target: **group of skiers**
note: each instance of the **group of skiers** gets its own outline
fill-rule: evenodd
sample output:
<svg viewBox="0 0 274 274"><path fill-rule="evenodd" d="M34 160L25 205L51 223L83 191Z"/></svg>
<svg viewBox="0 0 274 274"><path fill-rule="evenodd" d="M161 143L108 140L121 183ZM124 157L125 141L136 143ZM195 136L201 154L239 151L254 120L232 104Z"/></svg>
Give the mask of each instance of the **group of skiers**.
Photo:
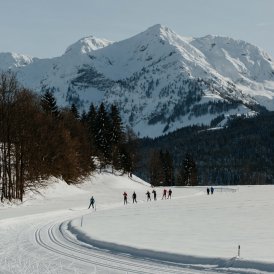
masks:
<svg viewBox="0 0 274 274"><path fill-rule="evenodd" d="M165 199L171 199L172 191L170 188L167 192L167 188L163 190L162 200ZM157 199L157 193L155 189L153 189L150 194L150 192L148 191L146 192L147 200L147 201L151 201L151 193L153 194L154 201L158 200ZM92 205L92 208L96 210L95 204L95 200L93 196L90 199L90 204L88 208L89 209ZM134 191L132 195L132 199L133 203L137 203L137 195L135 191ZM214 188L212 187L207 187L207 195L215 193L214 192ZM128 203L128 195L125 191L123 194L124 200L124 205ZM167 195L168 193L168 197Z"/></svg>
<svg viewBox="0 0 274 274"><path fill-rule="evenodd" d="M172 190L170 188L168 191L165 189L164 188L163 193L162 199L164 199L165 198L166 199L167 192L168 194L168 195L167 199L171 199Z"/></svg>
<svg viewBox="0 0 274 274"><path fill-rule="evenodd" d="M151 193L149 191L146 192L147 200L147 201L151 201L151 194L152 193L155 202L157 199L157 193L155 189L154 188L151 192ZM163 191L162 199L171 199L172 191L170 188L168 191L165 188ZM88 209L91 207L96 210L95 200L93 196L91 196L90 201L90 203ZM136 203L137 203L137 195L135 191L134 191L132 195L133 204ZM124 205L128 203L128 196L126 192L123 193L124 201ZM168 197L167 195L168 193Z"/></svg>
<svg viewBox="0 0 274 274"><path fill-rule="evenodd" d="M155 189L154 188L151 193L148 190L146 193L147 199L147 201L151 201L151 194L152 193L155 202L157 199L157 193ZM164 188L162 199L171 199L172 191L170 188L168 191L165 189ZM132 197L133 203L137 203L137 195L135 191L134 191L132 195ZM128 195L125 191L123 194L124 200L124 205L128 203ZM168 196L167 198L167 194L168 192Z"/></svg>
<svg viewBox="0 0 274 274"><path fill-rule="evenodd" d="M212 187L208 188L210 187L207 187L207 195L211 194L209 193L213 194L214 192L214 188Z"/></svg>

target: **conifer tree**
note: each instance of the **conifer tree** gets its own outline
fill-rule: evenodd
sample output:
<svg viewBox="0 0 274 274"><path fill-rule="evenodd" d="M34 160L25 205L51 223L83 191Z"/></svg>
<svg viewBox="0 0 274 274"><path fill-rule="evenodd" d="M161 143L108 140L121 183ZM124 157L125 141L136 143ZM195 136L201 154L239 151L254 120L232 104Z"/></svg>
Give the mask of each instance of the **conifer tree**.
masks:
<svg viewBox="0 0 274 274"><path fill-rule="evenodd" d="M182 171L182 175L183 185L192 186L197 185L197 175L196 164L192 157L189 153L187 153L183 162L183 167L182 165L183 170Z"/></svg>
<svg viewBox="0 0 274 274"><path fill-rule="evenodd" d="M164 180L165 184L170 186L174 184L174 172L173 161L171 156L169 152L167 151L163 152L162 149L159 154L160 159L162 167L164 178Z"/></svg>
<svg viewBox="0 0 274 274"><path fill-rule="evenodd" d="M122 158L121 152L121 148L125 141L125 135L123 131L122 119L121 118L118 109L115 105L111 106L110 118L111 122L110 139L111 144L112 160L112 164L116 169L120 169L121 167L122 161L121 156ZM128 158L129 156L127 151L126 153L124 149L124 155L122 156Z"/></svg>
<svg viewBox="0 0 274 274"><path fill-rule="evenodd" d="M161 159L160 152L156 150L154 150L150 153L149 166L149 177L150 183L154 186L156 186L160 184L165 183L165 177L162 166L163 167Z"/></svg>
<svg viewBox="0 0 274 274"><path fill-rule="evenodd" d="M109 118L105 109L104 103L101 103L97 114L96 125L95 141L97 149L98 149L99 156L102 166L106 166L105 165L110 163L111 148L110 135L110 123Z"/></svg>
<svg viewBox="0 0 274 274"><path fill-rule="evenodd" d="M120 147L119 156L119 163L117 164L121 165L117 168L123 170L123 173L126 173L131 174L133 169L132 160L132 156L126 146L127 145L123 145Z"/></svg>
<svg viewBox="0 0 274 274"><path fill-rule="evenodd" d="M118 108L114 105L112 105L111 108L110 116L111 120L111 137L110 135L111 144L115 146L116 145L123 144L125 140L125 136L123 130L122 120L119 113Z"/></svg>
<svg viewBox="0 0 274 274"><path fill-rule="evenodd" d="M94 148L95 151L94 152L96 155L96 144L95 140L96 132L98 132L99 128L97 130L96 126L99 124L95 121L97 121L97 113L95 108L92 102L89 108L89 109L89 110L87 114L87 122L88 136L90 143Z"/></svg>
<svg viewBox="0 0 274 274"><path fill-rule="evenodd" d="M73 103L71 106L70 110L76 119L80 119L80 115L77 107L76 104Z"/></svg>
<svg viewBox="0 0 274 274"><path fill-rule="evenodd" d="M87 124L88 120L88 117L86 111L84 110L81 115L81 121L83 124Z"/></svg>
<svg viewBox="0 0 274 274"><path fill-rule="evenodd" d="M46 113L56 117L59 117L59 113L60 115L58 108L55 97L54 97L53 93L48 90L47 90L41 98L41 104L42 108Z"/></svg>
<svg viewBox="0 0 274 274"><path fill-rule="evenodd" d="M131 176L133 171L137 168L138 162L139 164L140 159L138 151L138 138L134 132L130 127L126 127L125 134L125 144L124 146L129 156L129 163L128 163L130 166L129 175Z"/></svg>

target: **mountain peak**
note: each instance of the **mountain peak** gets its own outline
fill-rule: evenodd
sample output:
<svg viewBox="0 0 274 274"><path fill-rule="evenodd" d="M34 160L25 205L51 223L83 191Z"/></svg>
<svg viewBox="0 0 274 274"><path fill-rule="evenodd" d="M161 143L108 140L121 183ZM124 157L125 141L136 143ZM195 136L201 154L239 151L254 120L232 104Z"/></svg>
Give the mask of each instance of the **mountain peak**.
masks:
<svg viewBox="0 0 274 274"><path fill-rule="evenodd" d="M177 46L181 47L185 47L189 48L190 47L189 42L194 38L190 37L186 37L179 35L171 29L169 27L159 24L157 24L150 27L146 30L138 35L136 36L140 36L140 35L149 37L149 40L155 39L163 44L163 41L166 41L168 44ZM194 49L190 49L191 51Z"/></svg>
<svg viewBox="0 0 274 274"><path fill-rule="evenodd" d="M164 36L168 34L178 35L175 32L166 26L160 24L156 24L152 26L147 29L144 33L147 33L149 35L164 35Z"/></svg>
<svg viewBox="0 0 274 274"><path fill-rule="evenodd" d="M65 54L69 54L73 53L80 54L86 54L90 52L107 46L111 44L112 42L105 39L100 39L90 35L91 36L84 37L68 47L65 52Z"/></svg>

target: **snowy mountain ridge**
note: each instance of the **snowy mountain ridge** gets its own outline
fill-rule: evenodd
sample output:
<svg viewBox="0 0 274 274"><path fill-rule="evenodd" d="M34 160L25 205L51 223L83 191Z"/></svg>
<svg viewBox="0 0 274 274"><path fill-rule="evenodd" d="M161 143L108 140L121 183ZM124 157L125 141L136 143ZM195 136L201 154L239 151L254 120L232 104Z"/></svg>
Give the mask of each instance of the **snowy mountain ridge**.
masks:
<svg viewBox="0 0 274 274"><path fill-rule="evenodd" d="M260 108L264 107L269 110L274 110L274 64L269 55L257 47L246 42L230 38L210 35L199 38L186 38L179 35L167 27L160 25L155 25L145 31L125 40L113 43L104 39L98 39L92 36L83 38L68 48L62 56L49 59L37 59L24 66L17 66L10 64L10 68L16 71L21 82L26 86L40 92L49 89L53 91L60 105L68 105L74 102L82 109L87 109L92 101L96 104L104 102L108 105L114 103L119 107L125 123L130 124L139 135L152 137L159 136L185 126L196 124L224 124L228 116L241 114L254 115ZM4 68L0 58L0 69Z"/></svg>
<svg viewBox="0 0 274 274"><path fill-rule="evenodd" d="M26 55L14 53L12 52L3 52L5 53L0 53L0 66L1 70L5 70L17 68L29 65L30 64L36 59Z"/></svg>
<svg viewBox="0 0 274 274"><path fill-rule="evenodd" d="M93 51L107 46L111 44L112 42L105 39L99 39L93 36L88 36L79 40L75 43L71 45L66 49L65 54L87 54Z"/></svg>

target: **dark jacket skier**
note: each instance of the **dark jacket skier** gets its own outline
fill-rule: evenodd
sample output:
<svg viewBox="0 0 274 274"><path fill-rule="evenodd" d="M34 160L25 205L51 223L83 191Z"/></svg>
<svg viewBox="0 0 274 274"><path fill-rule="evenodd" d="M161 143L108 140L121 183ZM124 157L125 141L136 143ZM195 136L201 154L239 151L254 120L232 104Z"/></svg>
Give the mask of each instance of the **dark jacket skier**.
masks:
<svg viewBox="0 0 274 274"><path fill-rule="evenodd" d="M147 197L147 201L149 201L150 200L151 202L150 192L148 190L146 193Z"/></svg>
<svg viewBox="0 0 274 274"><path fill-rule="evenodd" d="M165 189L164 188L163 193L162 199L165 198L166 200L166 196L167 190Z"/></svg>
<svg viewBox="0 0 274 274"><path fill-rule="evenodd" d="M137 196L135 192L135 190L132 196L133 202L134 204L134 202L137 203L137 199L136 201Z"/></svg>
<svg viewBox="0 0 274 274"><path fill-rule="evenodd" d="M157 194L155 189L152 190L152 191L154 198L154 200L157 200Z"/></svg>
<svg viewBox="0 0 274 274"><path fill-rule="evenodd" d="M123 193L124 199L124 204L127 204L127 193L125 192Z"/></svg>
<svg viewBox="0 0 274 274"><path fill-rule="evenodd" d="M211 194L210 193L210 190L208 186L207 191L207 195Z"/></svg>
<svg viewBox="0 0 274 274"><path fill-rule="evenodd" d="M169 188L168 195L168 200L170 198L171 199L172 190L170 189Z"/></svg>
<svg viewBox="0 0 274 274"><path fill-rule="evenodd" d="M214 192L214 188L212 187L210 189L212 195Z"/></svg>
<svg viewBox="0 0 274 274"><path fill-rule="evenodd" d="M90 204L88 208L89 209L92 205L93 210L94 208L95 200L93 196L90 198Z"/></svg>

